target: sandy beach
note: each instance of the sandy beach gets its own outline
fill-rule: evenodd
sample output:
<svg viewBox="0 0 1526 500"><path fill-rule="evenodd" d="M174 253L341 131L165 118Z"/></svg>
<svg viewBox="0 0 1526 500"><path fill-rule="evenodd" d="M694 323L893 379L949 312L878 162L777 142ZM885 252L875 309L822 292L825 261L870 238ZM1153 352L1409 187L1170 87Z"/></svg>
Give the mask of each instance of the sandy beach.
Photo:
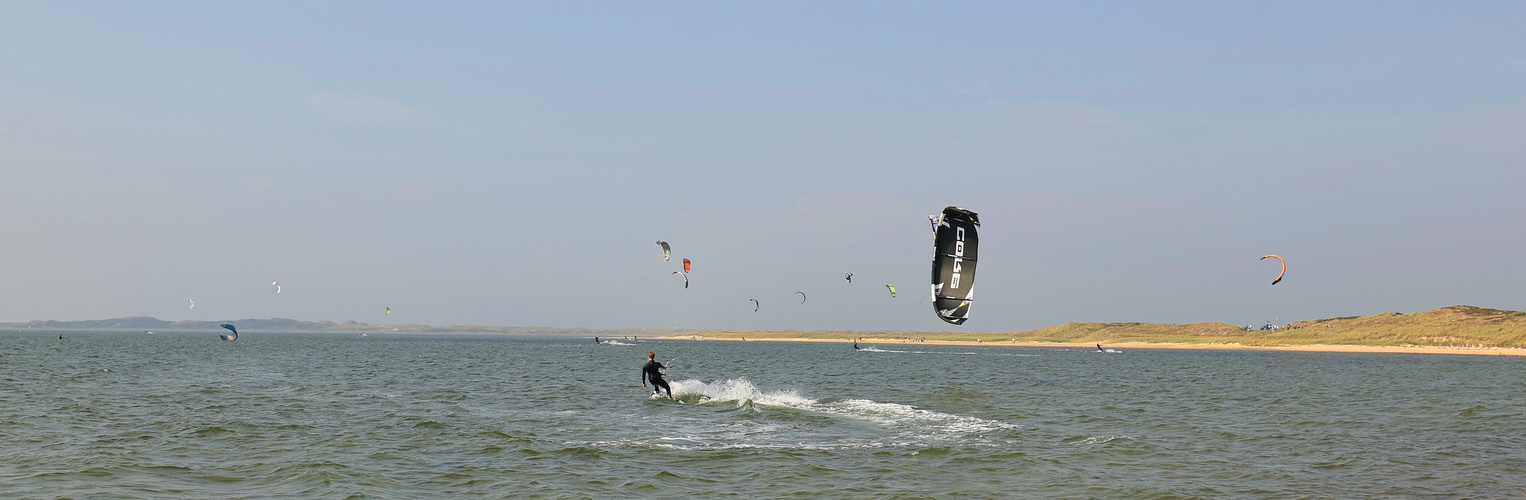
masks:
<svg viewBox="0 0 1526 500"><path fill-rule="evenodd" d="M1526 349L1508 348L1454 347L1436 346L1385 346L1317 344L1303 345L1251 345L1236 343L1121 342L1116 343L1103 343L1103 347L1116 350L1141 349L1243 350L1365 353L1395 353L1526 356ZM1072 343L1025 341L988 342L931 340L917 341L898 339L864 337L859 340L862 346L919 344L927 345L980 346L1003 346L1096 349L1096 343ZM711 337L696 335L675 335L660 338L672 340L713 341L806 342L849 343L850 340L806 338L751 338Z"/></svg>

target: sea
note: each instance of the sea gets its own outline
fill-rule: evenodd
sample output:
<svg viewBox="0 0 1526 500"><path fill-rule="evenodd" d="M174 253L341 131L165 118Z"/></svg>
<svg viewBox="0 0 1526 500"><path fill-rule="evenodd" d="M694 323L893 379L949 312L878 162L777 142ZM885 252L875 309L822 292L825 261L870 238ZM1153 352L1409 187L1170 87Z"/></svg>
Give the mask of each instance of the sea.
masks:
<svg viewBox="0 0 1526 500"><path fill-rule="evenodd" d="M0 498L1153 498L1526 498L1526 358L1509 356L1126 349L934 346L915 343L827 343L620 339L600 344L590 337L518 335L397 335L244 333L230 343L204 333L0 332ZM652 397L641 385L640 368L650 351L665 363L676 400Z"/></svg>

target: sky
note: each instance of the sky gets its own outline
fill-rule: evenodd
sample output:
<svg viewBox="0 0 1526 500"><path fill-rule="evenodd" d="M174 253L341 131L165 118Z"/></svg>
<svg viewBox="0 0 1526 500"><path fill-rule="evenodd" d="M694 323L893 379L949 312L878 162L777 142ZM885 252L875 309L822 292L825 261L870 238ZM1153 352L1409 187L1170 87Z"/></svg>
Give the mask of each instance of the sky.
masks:
<svg viewBox="0 0 1526 500"><path fill-rule="evenodd" d="M1076 321L1225 322L1244 324L1431 309L1456 304L1526 310L1526 96L1526 4L1518 2L673 2L165 2L47 2L0 2L0 321L100 319L127 316L198 320L281 317L304 320L559 327L1011 331ZM932 236L926 217L952 204L981 214L981 258L971 318L962 326L946 325L927 306ZM1288 260L1287 277L1273 287L1278 268L1266 253ZM670 273L691 258L690 288ZM672 244L673 261L663 262L657 239Z"/></svg>

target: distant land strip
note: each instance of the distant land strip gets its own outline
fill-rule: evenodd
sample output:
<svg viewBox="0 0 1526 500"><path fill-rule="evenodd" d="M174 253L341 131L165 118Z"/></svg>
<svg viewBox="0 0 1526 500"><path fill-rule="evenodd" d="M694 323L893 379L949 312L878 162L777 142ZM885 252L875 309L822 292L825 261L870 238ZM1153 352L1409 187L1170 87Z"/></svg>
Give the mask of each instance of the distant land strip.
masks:
<svg viewBox="0 0 1526 500"><path fill-rule="evenodd" d="M370 324L352 321L337 323L330 321L315 322L280 318L206 321L167 321L149 317L138 316L124 318L72 321L33 321L21 323L0 323L0 330L114 331L193 332L222 332L221 323L235 324L240 332L341 333L452 334L535 334L656 337L686 332L689 330L668 328L630 328L616 329L548 327L519 327L472 325L435 326L419 324Z"/></svg>
<svg viewBox="0 0 1526 500"><path fill-rule="evenodd" d="M1276 330L1247 329L1222 322L1174 324L1076 322L1016 332L816 331L697 330L673 335L668 338L714 339L848 341L856 339L862 342L919 342L1006 345L1018 344L1090 347L1096 344L1139 347L1149 346L1190 348L1225 347L1308 348L1296 350L1353 350L1322 348L1339 346L1394 347L1431 347L1455 350L1517 350L1526 355L1526 312L1501 310L1459 305L1411 314L1388 312L1367 316L1341 317L1291 322Z"/></svg>
<svg viewBox="0 0 1526 500"><path fill-rule="evenodd" d="M222 323L235 323L241 331L311 333L507 334L535 334L661 337L677 339L726 339L906 342L912 341L983 344L1089 345L1154 344L1192 347L1229 346L1277 348L1307 346L1430 347L1461 349L1501 349L1526 351L1526 312L1459 305L1410 314L1388 312L1367 316L1339 317L1291 322L1276 330L1252 330L1222 322L1174 324L1074 322L1017 332L947 332L879 330L865 331L770 331L683 329L524 327L469 325L437 326L417 324L380 325L357 322L305 321L279 318L208 321L168 321L145 317L74 321L33 321L22 323L0 323L0 330L121 331L163 331L218 332Z"/></svg>

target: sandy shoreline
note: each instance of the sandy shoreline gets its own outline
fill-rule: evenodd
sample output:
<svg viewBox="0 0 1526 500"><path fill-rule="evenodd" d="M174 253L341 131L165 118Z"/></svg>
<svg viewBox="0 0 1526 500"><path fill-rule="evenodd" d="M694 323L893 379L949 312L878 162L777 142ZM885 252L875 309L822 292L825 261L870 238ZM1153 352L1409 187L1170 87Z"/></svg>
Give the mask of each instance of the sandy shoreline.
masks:
<svg viewBox="0 0 1526 500"><path fill-rule="evenodd" d="M1322 352L1441 354L1526 356L1526 349L1508 348L1425 346L1377 346L1355 345L1286 345L1268 346L1227 343L1121 342L1117 343L1103 343L1103 347L1117 350L1134 349L1244 350ZM884 339L862 338L860 346L901 345L1000 346L1065 348L1096 349L1096 343L1070 343L1027 341L985 342L937 340L907 341L896 339ZM837 339L789 338L754 338L750 339L691 335L673 335L659 338L671 340L717 341L808 342L847 343L851 341Z"/></svg>

